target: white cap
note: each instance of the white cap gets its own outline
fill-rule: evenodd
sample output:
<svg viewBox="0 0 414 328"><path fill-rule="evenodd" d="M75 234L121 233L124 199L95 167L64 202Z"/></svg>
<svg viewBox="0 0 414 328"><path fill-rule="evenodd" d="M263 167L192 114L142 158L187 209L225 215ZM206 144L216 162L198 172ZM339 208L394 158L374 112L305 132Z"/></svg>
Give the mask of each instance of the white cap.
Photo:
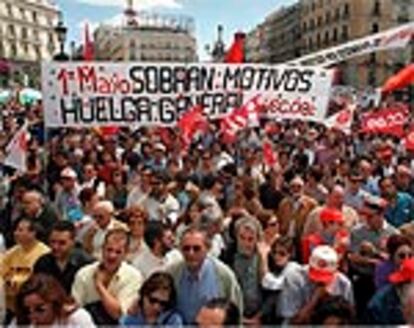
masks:
<svg viewBox="0 0 414 328"><path fill-rule="evenodd" d="M77 179L77 174L72 168L68 167L66 167L66 168L62 170L60 175L62 179L63 178Z"/></svg>

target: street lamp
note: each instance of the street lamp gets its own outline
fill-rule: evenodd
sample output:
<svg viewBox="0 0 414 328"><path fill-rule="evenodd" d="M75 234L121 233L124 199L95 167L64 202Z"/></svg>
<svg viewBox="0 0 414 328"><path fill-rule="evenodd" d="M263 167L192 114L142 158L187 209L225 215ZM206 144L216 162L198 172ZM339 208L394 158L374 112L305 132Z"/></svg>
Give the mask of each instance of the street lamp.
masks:
<svg viewBox="0 0 414 328"><path fill-rule="evenodd" d="M69 60L69 56L64 52L65 41L66 41L67 28L68 27L64 26L63 20L63 16L61 12L59 12L59 18L57 26L55 26L54 30L57 36L59 44L59 53L54 56L54 60L59 61L67 61Z"/></svg>

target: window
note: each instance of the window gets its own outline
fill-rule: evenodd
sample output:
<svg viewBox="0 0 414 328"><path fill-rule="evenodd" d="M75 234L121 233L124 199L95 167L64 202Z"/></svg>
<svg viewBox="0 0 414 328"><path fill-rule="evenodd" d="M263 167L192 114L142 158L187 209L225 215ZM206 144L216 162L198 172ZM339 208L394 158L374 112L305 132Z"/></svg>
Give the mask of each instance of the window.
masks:
<svg viewBox="0 0 414 328"><path fill-rule="evenodd" d="M374 33L378 33L379 31L379 24L377 23L373 23L372 25L371 32Z"/></svg>
<svg viewBox="0 0 414 328"><path fill-rule="evenodd" d="M335 15L335 20L337 20L337 22L340 18L340 8L336 8Z"/></svg>
<svg viewBox="0 0 414 328"><path fill-rule="evenodd" d="M34 30L33 33L33 37L34 41L38 42L39 40L40 42L39 33L37 30Z"/></svg>
<svg viewBox="0 0 414 328"><path fill-rule="evenodd" d="M333 30L333 34L332 38L333 42L337 42L338 40L338 32L336 26Z"/></svg>
<svg viewBox="0 0 414 328"><path fill-rule="evenodd" d="M322 26L322 18L320 15L317 20L317 26L320 27Z"/></svg>
<svg viewBox="0 0 414 328"><path fill-rule="evenodd" d="M349 4L347 3L345 3L343 11L343 16L344 18L348 18L350 13L350 11Z"/></svg>
<svg viewBox="0 0 414 328"><path fill-rule="evenodd" d="M28 38L28 31L26 27L23 27L21 31L21 33L22 39L27 40Z"/></svg>
<svg viewBox="0 0 414 328"><path fill-rule="evenodd" d="M379 0L377 0L374 2L373 15L381 15L381 5Z"/></svg>
<svg viewBox="0 0 414 328"><path fill-rule="evenodd" d="M329 24L331 20L331 15L329 11L328 11L325 16L325 24Z"/></svg>
<svg viewBox="0 0 414 328"><path fill-rule="evenodd" d="M319 48L320 48L321 42L321 37L319 33L317 34L316 43L316 47Z"/></svg>
<svg viewBox="0 0 414 328"><path fill-rule="evenodd" d="M11 48L11 54L12 58L15 57L17 57L17 49L16 44L12 43L14 44L12 44L10 50Z"/></svg>
<svg viewBox="0 0 414 328"><path fill-rule="evenodd" d="M37 23L38 21L38 17L37 12L33 11L32 14L32 19L34 23Z"/></svg>
<svg viewBox="0 0 414 328"><path fill-rule="evenodd" d="M324 40L324 44L327 45L329 44L329 33L327 30L325 33Z"/></svg>
<svg viewBox="0 0 414 328"><path fill-rule="evenodd" d="M39 60L41 59L41 53L40 48L39 46L35 46L35 49L36 59Z"/></svg>
<svg viewBox="0 0 414 328"><path fill-rule="evenodd" d="M344 41L348 40L348 28L345 24L343 27L342 25L342 40Z"/></svg>
<svg viewBox="0 0 414 328"><path fill-rule="evenodd" d="M13 36L15 36L15 30L14 26L10 24L8 27L8 33Z"/></svg>
<svg viewBox="0 0 414 328"><path fill-rule="evenodd" d="M26 54L29 52L29 48L28 43L25 42L23 45L23 49Z"/></svg>
<svg viewBox="0 0 414 328"><path fill-rule="evenodd" d="M27 19L26 18L26 13L24 9L22 8L20 8L20 18L23 20Z"/></svg>
<svg viewBox="0 0 414 328"><path fill-rule="evenodd" d="M307 28L307 26L306 22L304 22L303 27L303 32L306 32Z"/></svg>
<svg viewBox="0 0 414 328"><path fill-rule="evenodd" d="M13 17L13 12L11 4L7 3L9 4L6 4L7 13L9 17Z"/></svg>

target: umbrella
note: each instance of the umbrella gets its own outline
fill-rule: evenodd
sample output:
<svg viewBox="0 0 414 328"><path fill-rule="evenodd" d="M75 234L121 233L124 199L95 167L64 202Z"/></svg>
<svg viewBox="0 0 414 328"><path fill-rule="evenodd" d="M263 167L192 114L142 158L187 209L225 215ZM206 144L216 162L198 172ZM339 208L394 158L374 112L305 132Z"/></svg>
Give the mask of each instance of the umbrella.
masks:
<svg viewBox="0 0 414 328"><path fill-rule="evenodd" d="M36 101L40 100L42 99L42 95L40 91L34 89L28 88L24 88L26 89L22 89L19 93L19 99L20 103L24 105L28 104L29 105Z"/></svg>
<svg viewBox="0 0 414 328"><path fill-rule="evenodd" d="M7 90L1 90L0 93L0 104L4 104L5 103L10 99L11 95L11 91Z"/></svg>

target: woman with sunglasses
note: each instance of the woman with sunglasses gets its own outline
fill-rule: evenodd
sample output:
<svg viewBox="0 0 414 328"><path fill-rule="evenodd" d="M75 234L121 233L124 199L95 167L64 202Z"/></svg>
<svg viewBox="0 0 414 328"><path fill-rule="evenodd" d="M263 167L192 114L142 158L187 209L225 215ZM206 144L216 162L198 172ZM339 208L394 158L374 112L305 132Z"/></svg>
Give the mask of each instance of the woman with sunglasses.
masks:
<svg viewBox="0 0 414 328"><path fill-rule="evenodd" d="M303 280L302 267L297 263L292 260L294 248L294 244L292 239L286 236L282 236L276 240L270 247L264 242L259 243L259 251L262 261L262 288L264 289L265 299L264 312L262 316L262 323L267 324L281 324L286 316L286 309L288 309L290 300L284 295L284 289L289 286Z"/></svg>
<svg viewBox="0 0 414 328"><path fill-rule="evenodd" d="M120 322L122 327L145 326L156 326L182 327L183 323L182 317L179 314L175 309L176 301L176 292L173 279L168 273L160 272L156 272L149 277L143 284L140 290L137 305L135 309L132 309L130 314L121 318Z"/></svg>
<svg viewBox="0 0 414 328"><path fill-rule="evenodd" d="M35 274L28 279L22 286L17 294L16 303L16 316L10 327L24 326L35 327L39 326L58 327L95 327L92 318L86 310L78 307L73 300L67 294L64 289L54 277L43 274Z"/></svg>
<svg viewBox="0 0 414 328"><path fill-rule="evenodd" d="M387 239L386 246L387 251L389 258L383 261L376 266L375 273L375 285L377 290L388 284L389 284L389 276L399 268L403 260L413 257L413 252L411 240L405 236L396 234L391 236Z"/></svg>

